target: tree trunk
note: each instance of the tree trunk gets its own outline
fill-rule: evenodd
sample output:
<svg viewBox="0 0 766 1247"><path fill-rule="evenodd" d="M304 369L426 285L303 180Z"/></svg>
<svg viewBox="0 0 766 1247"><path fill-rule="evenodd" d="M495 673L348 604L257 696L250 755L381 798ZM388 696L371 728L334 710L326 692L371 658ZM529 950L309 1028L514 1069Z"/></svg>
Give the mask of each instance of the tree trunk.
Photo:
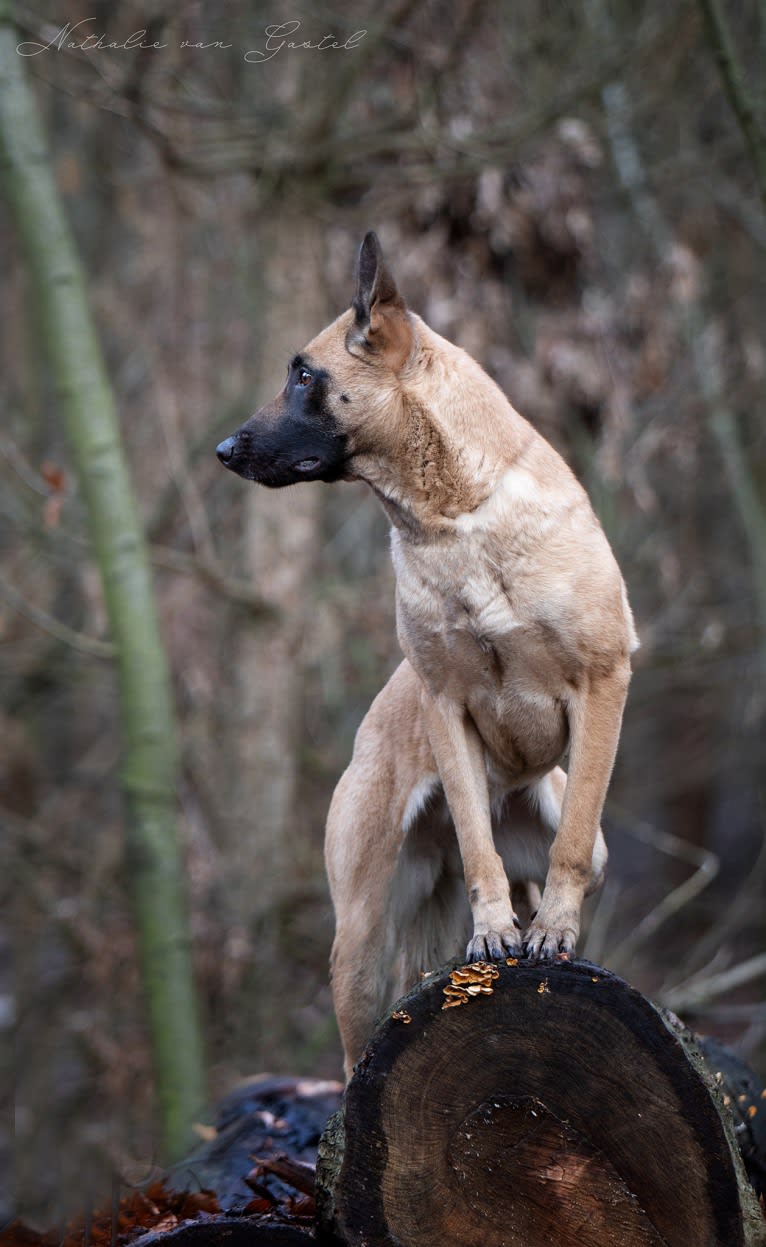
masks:
<svg viewBox="0 0 766 1247"><path fill-rule="evenodd" d="M376 1032L349 1085L343 1106L321 1144L317 1177L321 1223L330 1241L369 1247L543 1247L751 1247L766 1242L766 1224L745 1175L721 1089L706 1069L691 1037L671 1015L664 1016L625 982L586 961L548 965L517 964L431 975L399 1005Z"/></svg>
<svg viewBox="0 0 766 1247"><path fill-rule="evenodd" d="M241 481L243 506L243 560L246 578L274 616L256 621L235 616L229 657L225 764L232 774L224 814L227 905L252 954L241 961L239 989L247 1004L233 1021L241 1031L239 1046L258 1067L284 1068L285 1052L294 1041L289 1012L283 1015L259 981L263 964L275 964L292 952L295 900L321 872L321 844L311 819L296 810L304 719L306 641L314 625L315 599L307 589L316 575L320 543L322 486L315 482L277 491ZM254 346L258 368L257 392L248 396L252 412L281 390L290 356L306 344L328 321L320 233L316 224L284 204L274 224L265 222L259 231Z"/></svg>
<svg viewBox="0 0 766 1247"><path fill-rule="evenodd" d="M274 927L273 913L295 887L295 863L306 859L300 841L305 823L294 818L303 710L304 670L304 633L311 624L312 601L306 590L318 563L321 486L303 484L296 488L273 490L251 485L245 494L244 549L247 575L276 618L241 631L237 655L237 748L239 753L233 826L239 848L239 877L251 878L253 857L257 857L259 873L266 886L248 890L249 916L260 923L259 945ZM279 218L278 228L264 224L259 237L263 286L258 330L259 392L252 409L272 398L283 387L288 357L316 335L329 318L322 271L321 235L317 225L287 209Z"/></svg>
<svg viewBox="0 0 766 1247"><path fill-rule="evenodd" d="M54 181L39 115L16 48L20 38L12 22L8 0L0 0L0 167L27 258L50 361L102 581L107 612L116 652L123 732L122 783L126 799L129 862L155 1063L165 1149L169 1158L180 1156L188 1145L191 1125L205 1099L202 1051L190 962L190 946L175 825L175 732L167 667L156 619L143 536L125 462L112 392L88 305L83 271Z"/></svg>

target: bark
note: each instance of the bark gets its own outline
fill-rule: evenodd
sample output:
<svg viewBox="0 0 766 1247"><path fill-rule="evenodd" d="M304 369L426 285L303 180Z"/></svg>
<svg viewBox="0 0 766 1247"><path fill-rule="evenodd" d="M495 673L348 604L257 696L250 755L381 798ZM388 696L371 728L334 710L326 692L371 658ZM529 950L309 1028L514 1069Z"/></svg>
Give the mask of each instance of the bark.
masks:
<svg viewBox="0 0 766 1247"><path fill-rule="evenodd" d="M48 355L100 573L116 659L123 732L122 784L125 796L128 857L156 1073L164 1146L169 1157L180 1155L188 1144L189 1128L205 1098L202 1050L190 961L190 945L175 824L175 736L168 670L157 624L143 535L127 470L112 393L87 300L84 274L54 181L40 117L16 47L21 38L14 27L9 0L0 0L0 157L3 179L26 255Z"/></svg>
<svg viewBox="0 0 766 1247"><path fill-rule="evenodd" d="M309 1230L288 1226L275 1225L271 1219L266 1218L260 1223L251 1218L220 1218L207 1222L182 1225L170 1231L152 1232L134 1240L134 1247L309 1247L317 1241Z"/></svg>
<svg viewBox="0 0 766 1247"><path fill-rule="evenodd" d="M379 1247L459 1247L636 1247L751 1247L766 1242L766 1224L745 1174L721 1086L708 1072L690 1034L617 977L584 961L540 966L527 963L490 967L470 985L488 987L452 1006L462 989L453 972L431 976L401 1002L375 1033L347 1089L344 1105L320 1144L317 1184L321 1222L330 1242Z"/></svg>

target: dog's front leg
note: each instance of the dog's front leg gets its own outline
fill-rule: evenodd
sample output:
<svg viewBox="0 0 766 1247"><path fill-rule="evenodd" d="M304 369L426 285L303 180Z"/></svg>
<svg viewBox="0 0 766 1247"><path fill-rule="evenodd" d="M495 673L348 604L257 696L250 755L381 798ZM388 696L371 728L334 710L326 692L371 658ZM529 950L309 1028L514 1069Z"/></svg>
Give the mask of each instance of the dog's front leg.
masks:
<svg viewBox="0 0 766 1247"><path fill-rule="evenodd" d="M423 705L429 740L455 828L462 860L466 887L473 917L473 936L467 947L467 960L498 959L521 950L520 926L512 908L509 882L501 859L494 846L492 830L487 775L482 742L473 722L465 708L441 698L433 698L424 693Z"/></svg>
<svg viewBox="0 0 766 1247"><path fill-rule="evenodd" d="M630 675L629 667L620 665L610 675L592 678L573 698L568 707L570 734L570 755L560 823L550 851L548 872L541 903L525 935L524 946L529 956L544 958L574 951L579 930L581 905L592 879L594 847L608 784L614 761Z"/></svg>

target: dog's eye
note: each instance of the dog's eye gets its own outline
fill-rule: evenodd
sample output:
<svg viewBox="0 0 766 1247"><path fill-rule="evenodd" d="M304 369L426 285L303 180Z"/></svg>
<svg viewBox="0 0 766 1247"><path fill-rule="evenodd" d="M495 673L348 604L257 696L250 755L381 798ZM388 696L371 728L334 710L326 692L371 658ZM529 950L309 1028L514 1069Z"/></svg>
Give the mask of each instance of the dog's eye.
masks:
<svg viewBox="0 0 766 1247"><path fill-rule="evenodd" d="M310 384L313 378L311 373L305 368L301 368L298 373L297 380L297 384L301 386L306 386Z"/></svg>

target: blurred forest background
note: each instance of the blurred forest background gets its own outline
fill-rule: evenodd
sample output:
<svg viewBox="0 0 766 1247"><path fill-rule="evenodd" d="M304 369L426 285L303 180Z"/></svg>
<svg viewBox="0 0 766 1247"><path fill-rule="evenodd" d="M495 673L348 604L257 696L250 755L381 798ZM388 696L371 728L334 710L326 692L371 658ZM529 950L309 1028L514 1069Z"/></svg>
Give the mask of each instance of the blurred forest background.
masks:
<svg viewBox="0 0 766 1247"><path fill-rule="evenodd" d="M322 865L323 816L365 709L398 661L385 517L364 487L308 485L275 494L222 471L213 448L281 387L288 357L351 300L355 255L366 228L377 229L409 305L475 356L572 465L590 493L626 577L641 639L605 824L611 855L607 886L589 905L582 950L763 1068L766 1031L764 744L766 637L766 280L766 8L757 0L725 5L729 42L715 49L713 0L485 0L361 0L353 5L196 0L41 0L16 6L19 40L50 44L68 21L117 42L144 28L161 49L52 47L24 60L45 118L57 181L82 256L149 547L181 741L177 794L211 1095L258 1070L339 1077L340 1054L327 979L332 917ZM100 585L14 222L0 193L0 262L4 357L0 381L0 817L3 825L0 1028L17 1024L17 1207L44 1220L108 1185L110 1169L138 1181L156 1154L152 1073L125 862L118 702ZM367 33L346 49L266 51L266 26L299 22L293 40ZM731 64L752 111L737 118L725 77Z"/></svg>

